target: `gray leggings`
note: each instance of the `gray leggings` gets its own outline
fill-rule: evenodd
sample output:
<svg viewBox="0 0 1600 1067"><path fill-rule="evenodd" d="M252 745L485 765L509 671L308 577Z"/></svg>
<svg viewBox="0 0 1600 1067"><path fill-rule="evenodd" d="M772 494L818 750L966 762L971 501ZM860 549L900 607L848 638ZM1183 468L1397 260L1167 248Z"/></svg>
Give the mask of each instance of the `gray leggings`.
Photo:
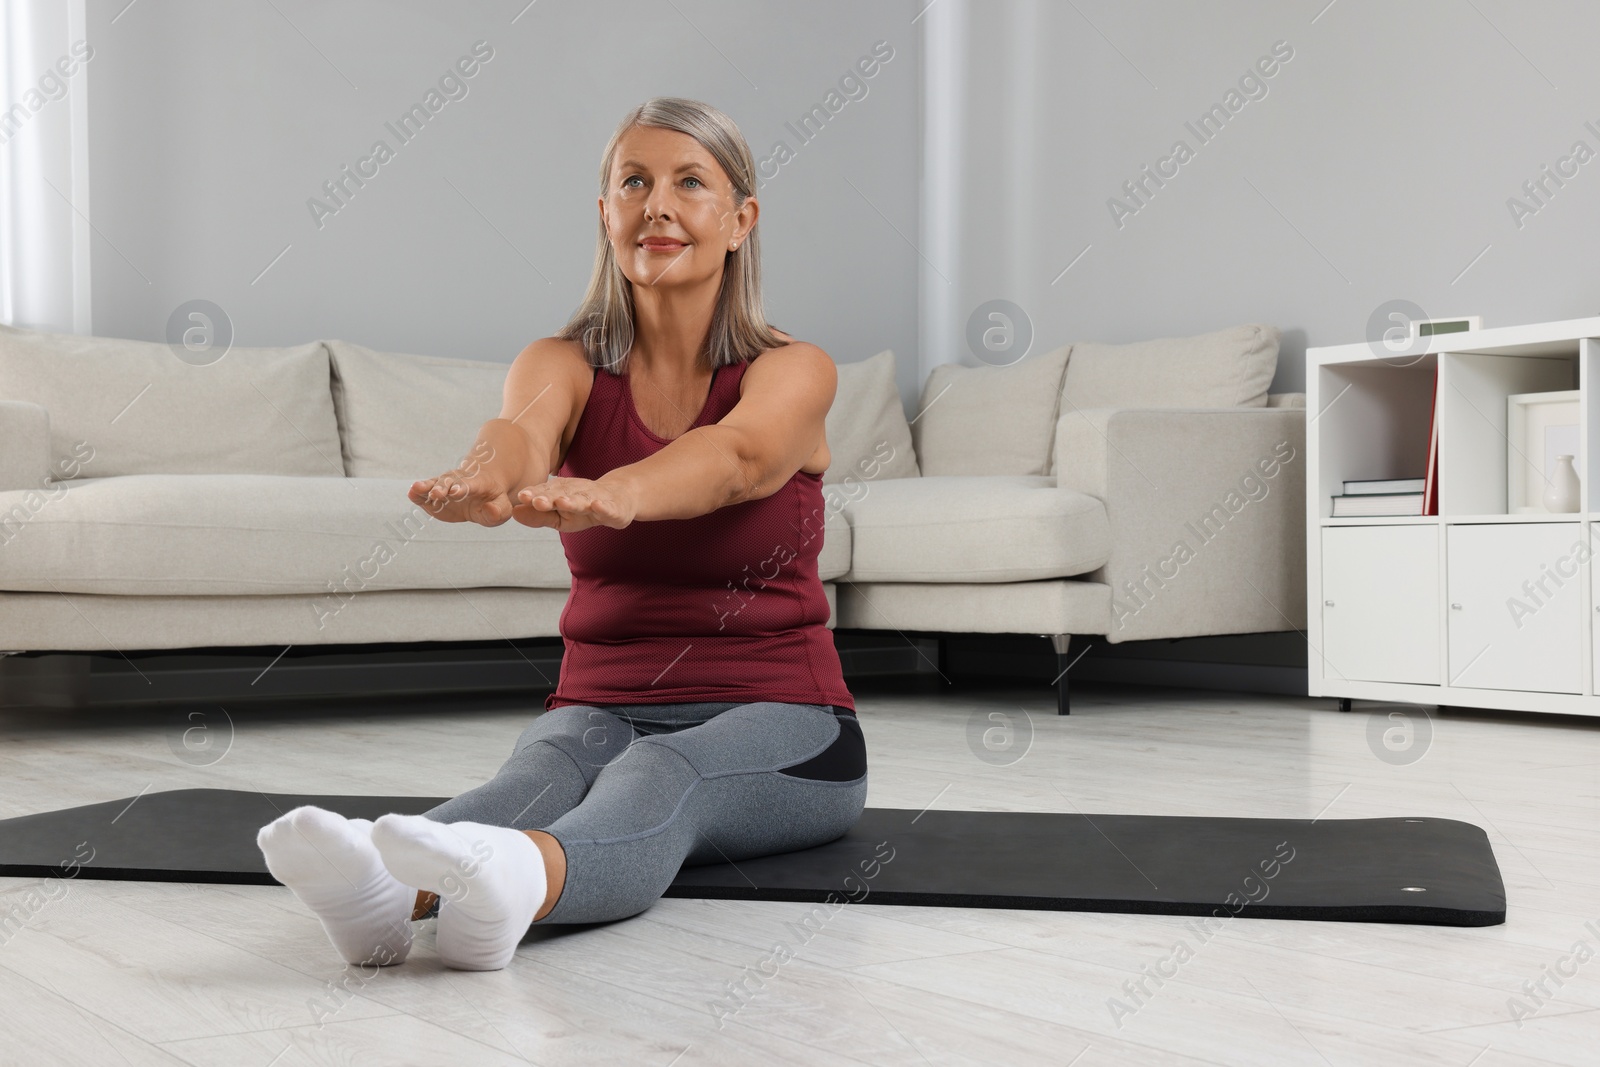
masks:
<svg viewBox="0 0 1600 1067"><path fill-rule="evenodd" d="M556 905L534 925L605 922L638 914L654 904L684 866L733 861L812 847L841 837L860 818L867 794L866 751L858 720L848 710L822 705L762 702L656 705L566 706L544 712L520 734L511 756L490 781L423 813L437 822L471 821L523 830L540 828L557 839L566 853L566 883Z"/></svg>

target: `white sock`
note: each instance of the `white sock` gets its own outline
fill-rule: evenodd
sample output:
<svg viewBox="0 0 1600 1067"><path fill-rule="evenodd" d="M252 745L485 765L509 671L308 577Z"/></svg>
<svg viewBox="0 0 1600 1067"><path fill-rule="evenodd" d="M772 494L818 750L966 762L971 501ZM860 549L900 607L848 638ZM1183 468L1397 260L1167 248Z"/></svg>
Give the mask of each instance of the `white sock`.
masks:
<svg viewBox="0 0 1600 1067"><path fill-rule="evenodd" d="M442 961L449 967L466 970L498 970L508 965L538 910L544 905L547 888L542 853L529 837L521 831L471 822L439 823L424 816L383 815L374 825L372 839L390 873L405 883L440 894L436 944Z"/></svg>
<svg viewBox="0 0 1600 1067"><path fill-rule="evenodd" d="M313 806L299 806L258 831L257 840L270 872L316 914L333 945L348 964L392 965L405 960L412 942L411 913L415 905L416 891L395 878L385 867L371 837L373 822L364 819L348 820L341 815Z"/></svg>

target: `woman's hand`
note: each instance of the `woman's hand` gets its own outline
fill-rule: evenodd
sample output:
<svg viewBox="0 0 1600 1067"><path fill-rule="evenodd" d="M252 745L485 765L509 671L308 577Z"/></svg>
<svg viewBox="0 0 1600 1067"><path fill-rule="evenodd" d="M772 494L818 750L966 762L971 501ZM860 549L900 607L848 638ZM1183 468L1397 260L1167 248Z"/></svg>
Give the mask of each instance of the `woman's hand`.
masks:
<svg viewBox="0 0 1600 1067"><path fill-rule="evenodd" d="M481 467L470 472L458 468L431 479L418 480L411 485L408 495L413 502L425 508L434 518L447 522L473 522L486 526L499 526L514 516L515 509L503 485L482 472Z"/></svg>
<svg viewBox="0 0 1600 1067"><path fill-rule="evenodd" d="M579 478L553 477L541 483L523 488L516 493L511 517L529 527L550 527L566 533L600 525L620 529L633 522L637 507L630 495L618 484Z"/></svg>

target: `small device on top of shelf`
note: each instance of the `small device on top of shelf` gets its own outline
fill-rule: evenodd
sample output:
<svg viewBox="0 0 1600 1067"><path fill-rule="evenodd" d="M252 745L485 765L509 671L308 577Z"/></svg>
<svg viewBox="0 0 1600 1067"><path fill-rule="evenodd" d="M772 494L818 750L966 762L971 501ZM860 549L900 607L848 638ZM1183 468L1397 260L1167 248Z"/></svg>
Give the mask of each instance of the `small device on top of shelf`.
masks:
<svg viewBox="0 0 1600 1067"><path fill-rule="evenodd" d="M1412 339L1425 338L1447 334L1480 330L1483 328L1482 316L1459 316L1452 318L1424 319L1410 319L1410 334Z"/></svg>

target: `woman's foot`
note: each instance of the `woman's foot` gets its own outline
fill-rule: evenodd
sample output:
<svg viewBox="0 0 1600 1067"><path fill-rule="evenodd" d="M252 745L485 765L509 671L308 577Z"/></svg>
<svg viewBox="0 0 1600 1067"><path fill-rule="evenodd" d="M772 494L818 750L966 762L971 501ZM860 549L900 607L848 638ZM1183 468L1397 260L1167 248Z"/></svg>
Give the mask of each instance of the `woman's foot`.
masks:
<svg viewBox="0 0 1600 1067"><path fill-rule="evenodd" d="M497 970L506 966L545 900L547 887L543 856L531 838L522 831L471 822L440 823L422 816L383 815L374 825L371 838L390 873L404 883L438 893L441 898L437 929L437 944L441 960L449 967L466 970Z"/></svg>
<svg viewBox="0 0 1600 1067"><path fill-rule="evenodd" d="M268 870L316 914L332 943L346 963L388 965L403 962L413 941L410 920L416 892L389 873L372 841L373 822L363 819L353 820L314 806L302 806L292 810L258 831L257 843L266 859Z"/></svg>

